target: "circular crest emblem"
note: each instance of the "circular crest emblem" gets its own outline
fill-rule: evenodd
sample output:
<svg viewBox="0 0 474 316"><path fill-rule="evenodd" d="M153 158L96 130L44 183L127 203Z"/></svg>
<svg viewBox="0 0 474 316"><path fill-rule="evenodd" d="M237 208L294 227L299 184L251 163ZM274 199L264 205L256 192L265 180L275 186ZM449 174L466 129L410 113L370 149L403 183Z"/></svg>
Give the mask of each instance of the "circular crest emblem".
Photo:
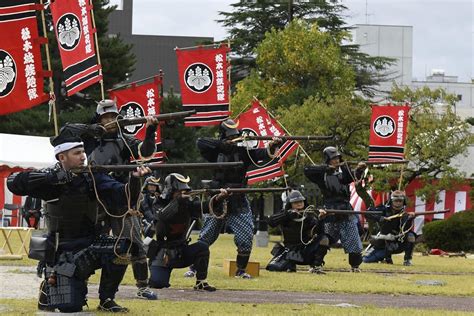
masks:
<svg viewBox="0 0 474 316"><path fill-rule="evenodd" d="M194 63L189 66L186 70L184 76L184 80L187 87L191 90L197 93L203 93L207 91L212 85L213 81L213 75L211 70L206 64L200 63Z"/></svg>
<svg viewBox="0 0 474 316"><path fill-rule="evenodd" d="M124 118L127 119L140 117L144 117L145 113L142 107L138 104L134 102L129 102L121 107L119 114ZM146 124L144 123L140 124L132 125L125 126L123 130L125 134L134 135Z"/></svg>
<svg viewBox="0 0 474 316"><path fill-rule="evenodd" d="M396 129L396 125L394 120L391 117L387 116L380 116L374 121L373 125L373 129L378 136L382 138L387 138L393 135Z"/></svg>
<svg viewBox="0 0 474 316"><path fill-rule="evenodd" d="M0 98L7 96L14 88L16 82L17 74L17 70L15 62L13 58L9 53L4 50L0 50Z"/></svg>
<svg viewBox="0 0 474 316"><path fill-rule="evenodd" d="M249 149L254 149L258 148L260 140L247 140L247 141L241 142L238 143L238 146L246 147ZM249 128L243 128L242 131L242 135L243 137L248 136L258 136L258 134L253 130Z"/></svg>
<svg viewBox="0 0 474 316"><path fill-rule="evenodd" d="M56 25L56 29L58 36L58 41L61 48L65 50L70 51L76 48L80 40L81 36L81 26L79 20L77 16L71 13L66 13L59 19Z"/></svg>

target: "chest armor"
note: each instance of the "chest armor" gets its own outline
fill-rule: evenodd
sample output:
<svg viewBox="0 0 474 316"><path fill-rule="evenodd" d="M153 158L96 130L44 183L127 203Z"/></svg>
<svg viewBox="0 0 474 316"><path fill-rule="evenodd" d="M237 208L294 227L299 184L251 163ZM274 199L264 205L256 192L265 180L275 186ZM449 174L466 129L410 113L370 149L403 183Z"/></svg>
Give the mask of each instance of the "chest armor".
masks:
<svg viewBox="0 0 474 316"><path fill-rule="evenodd" d="M327 191L326 194L329 195L324 197L331 200L345 200L350 198L350 193L348 185L342 183L343 177L342 172L337 171L332 174L325 174L325 186Z"/></svg>
<svg viewBox="0 0 474 316"><path fill-rule="evenodd" d="M45 219L48 233L52 234L59 233L59 237L69 239L90 236L95 233L97 218L97 204L95 198L91 195L89 182L85 180L86 176L79 178L74 179L71 183L64 185L62 192L58 199L52 202L46 202L45 209Z"/></svg>
<svg viewBox="0 0 474 316"><path fill-rule="evenodd" d="M122 157L122 153L125 147L124 141L120 138L111 138L109 139L101 139L99 144L92 152L88 157L89 161L99 165L109 165L126 164L127 161Z"/></svg>
<svg viewBox="0 0 474 316"><path fill-rule="evenodd" d="M227 185L233 187L237 187L238 184L244 184L245 180L245 170L242 170L242 168L229 168L227 169L223 169L216 171L216 175L215 180L219 181L220 185ZM242 161L238 151L233 151L229 153L219 153L217 158L217 162L238 162Z"/></svg>

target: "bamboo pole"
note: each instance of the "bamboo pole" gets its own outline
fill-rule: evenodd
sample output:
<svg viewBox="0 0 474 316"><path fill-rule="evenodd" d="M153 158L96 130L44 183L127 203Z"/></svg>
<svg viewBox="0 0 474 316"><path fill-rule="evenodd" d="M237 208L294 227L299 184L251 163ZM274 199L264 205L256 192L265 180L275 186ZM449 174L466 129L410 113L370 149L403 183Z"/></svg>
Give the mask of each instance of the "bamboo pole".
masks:
<svg viewBox="0 0 474 316"><path fill-rule="evenodd" d="M292 135L289 132L281 122L279 122L275 116L268 110L266 106L264 106L254 95L254 100L258 101L261 106L266 110L271 117L277 121L285 132L290 136ZM309 155L304 149L298 141L294 141L300 146L298 146L313 165L315 165L314 161L312 159Z"/></svg>
<svg viewBox="0 0 474 316"><path fill-rule="evenodd" d="M55 136L59 135L58 123L57 119L56 104L55 100L56 100L54 93L54 83L52 77L49 77L49 88L50 98L49 105L51 106L53 114L53 120ZM47 32L45 18L45 12L44 14L45 9L43 4L43 0L40 0L40 4L44 7L41 10L41 14L43 33L44 36L47 40ZM47 63L47 70L51 73L52 69L49 51L49 46L48 41L46 41L45 46L45 51Z"/></svg>
<svg viewBox="0 0 474 316"><path fill-rule="evenodd" d="M103 76L101 64L100 53L98 40L98 36L95 21L94 12L93 7L92 7L90 13L91 11L92 24L94 29L96 29L94 33L94 37L95 41L97 58L99 67L99 75L101 76L101 80L99 81L101 88L101 96L103 101L105 98L105 93L104 89ZM92 6L92 0L90 0L89 3Z"/></svg>

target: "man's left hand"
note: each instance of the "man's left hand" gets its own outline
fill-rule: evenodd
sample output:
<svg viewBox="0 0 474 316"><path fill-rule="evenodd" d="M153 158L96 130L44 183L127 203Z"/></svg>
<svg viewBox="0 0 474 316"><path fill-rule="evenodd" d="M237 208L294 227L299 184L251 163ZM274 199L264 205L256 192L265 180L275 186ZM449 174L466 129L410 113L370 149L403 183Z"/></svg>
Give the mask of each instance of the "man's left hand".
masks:
<svg viewBox="0 0 474 316"><path fill-rule="evenodd" d="M135 177L142 177L147 174L151 173L151 169L149 167L143 166L139 166L141 167L137 167L136 171L132 172L132 175Z"/></svg>
<svg viewBox="0 0 474 316"><path fill-rule="evenodd" d="M415 213L413 212L407 212L408 217L413 218L415 217Z"/></svg>

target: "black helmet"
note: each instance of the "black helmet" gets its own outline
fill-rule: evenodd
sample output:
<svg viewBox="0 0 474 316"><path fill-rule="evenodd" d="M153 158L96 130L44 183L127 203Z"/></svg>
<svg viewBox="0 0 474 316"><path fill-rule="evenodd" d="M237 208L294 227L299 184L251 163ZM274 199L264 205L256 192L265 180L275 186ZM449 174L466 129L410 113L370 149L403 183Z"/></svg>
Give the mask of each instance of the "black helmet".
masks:
<svg viewBox="0 0 474 316"><path fill-rule="evenodd" d="M170 173L165 179L163 193L166 197L170 197L170 195L177 191L181 191L186 190L186 191L191 190L191 189L188 184L190 180L190 178L177 173Z"/></svg>
<svg viewBox="0 0 474 316"><path fill-rule="evenodd" d="M219 135L220 139L225 139L229 138L233 136L239 136L240 132L237 128L239 124L239 123L229 118L223 121L222 121L219 127Z"/></svg>
<svg viewBox="0 0 474 316"><path fill-rule="evenodd" d="M145 184L146 186L151 185L159 186L159 184L160 178L156 178L152 176L150 177L149 177L145 180Z"/></svg>
<svg viewBox="0 0 474 316"><path fill-rule="evenodd" d="M390 203L394 200L403 200L405 206L407 203L407 198L405 192L400 190L396 190L392 192L390 198Z"/></svg>
<svg viewBox="0 0 474 316"><path fill-rule="evenodd" d="M342 156L339 151L335 147L331 146L324 148L323 152L325 163L328 164L330 160L334 158L339 157L342 162Z"/></svg>
<svg viewBox="0 0 474 316"><path fill-rule="evenodd" d="M296 202L303 201L307 200L305 198L300 191L296 190L295 190L291 192L288 197L288 201L291 203Z"/></svg>

